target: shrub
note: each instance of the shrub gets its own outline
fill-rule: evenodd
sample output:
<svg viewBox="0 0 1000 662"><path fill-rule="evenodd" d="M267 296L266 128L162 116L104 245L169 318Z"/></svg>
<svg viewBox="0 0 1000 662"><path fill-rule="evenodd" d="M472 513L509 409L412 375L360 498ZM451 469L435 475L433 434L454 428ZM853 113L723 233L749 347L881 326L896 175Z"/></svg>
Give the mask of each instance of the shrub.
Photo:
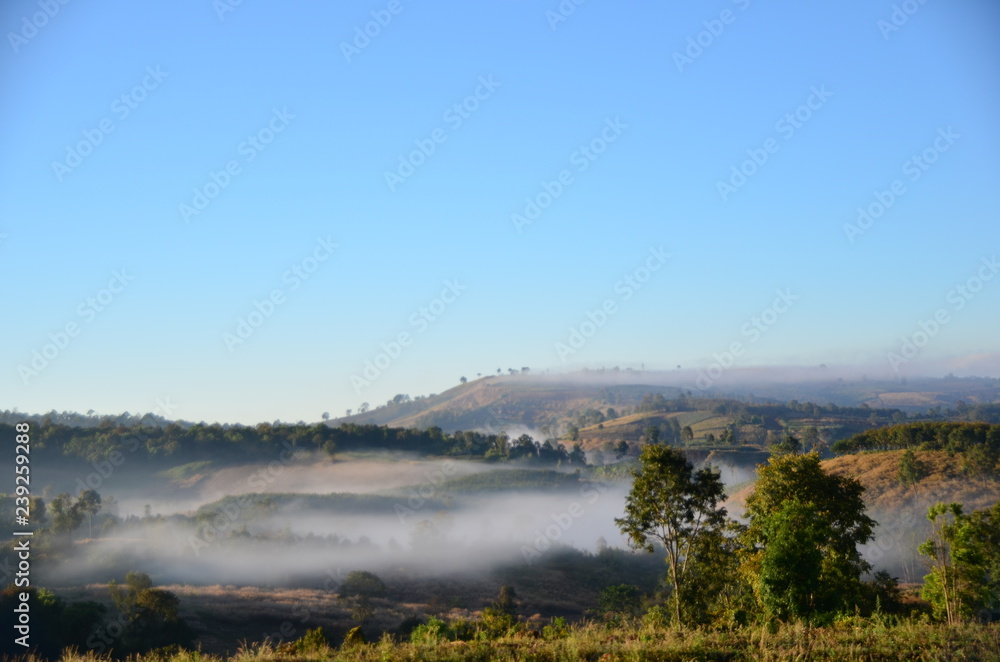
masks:
<svg viewBox="0 0 1000 662"><path fill-rule="evenodd" d="M416 644L435 645L443 641L450 640L451 636L450 629L447 623L433 616L425 623L417 626L412 632L410 636L410 642Z"/></svg>
<svg viewBox="0 0 1000 662"><path fill-rule="evenodd" d="M649 629L659 630L668 628L671 620L669 612L663 605L654 605L646 611L642 618L642 624L644 628Z"/></svg>
<svg viewBox="0 0 1000 662"><path fill-rule="evenodd" d="M304 655L311 653L320 653L326 651L330 646L330 642L323 627L318 627L314 629L307 629L304 635L295 642L295 648L299 654Z"/></svg>
<svg viewBox="0 0 1000 662"><path fill-rule="evenodd" d="M342 644L342 649L348 649L364 645L368 643L361 626L356 626L348 631Z"/></svg>
<svg viewBox="0 0 1000 662"><path fill-rule="evenodd" d="M376 598L385 597L387 590L385 584L378 576L373 573L366 571L352 571L347 576L341 586L339 593L340 597L347 597L356 596L370 598Z"/></svg>
<svg viewBox="0 0 1000 662"><path fill-rule="evenodd" d="M542 628L542 636L547 640L568 638L570 634L570 629L564 617L557 617L551 624L547 625Z"/></svg>

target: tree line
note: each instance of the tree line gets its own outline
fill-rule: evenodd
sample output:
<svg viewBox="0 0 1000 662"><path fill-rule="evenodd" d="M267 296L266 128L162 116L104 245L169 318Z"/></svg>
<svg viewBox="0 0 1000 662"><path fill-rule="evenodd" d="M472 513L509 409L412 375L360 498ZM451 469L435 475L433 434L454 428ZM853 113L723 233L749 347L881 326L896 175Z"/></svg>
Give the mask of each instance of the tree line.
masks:
<svg viewBox="0 0 1000 662"><path fill-rule="evenodd" d="M862 451L876 451L910 449L919 450L942 450L952 453L966 452L977 446L983 446L1000 452L1000 425L980 422L917 422L867 430L833 444L832 450L839 453L852 453Z"/></svg>
<svg viewBox="0 0 1000 662"><path fill-rule="evenodd" d="M726 499L719 473L709 468L696 469L680 450L666 446L645 446L626 503L626 515L615 522L635 548L666 551L669 618L675 625L709 624L729 627L774 620L826 625L845 615L890 612L901 607L897 580L883 571L871 574L873 567L861 555L857 547L872 540L877 522L866 514L862 485L854 478L829 474L822 468L818 454L779 453L759 467L753 493L748 497L742 521L731 519L721 504ZM928 511L934 534L918 551L932 560L932 571L926 576L922 594L940 619L952 623L976 617L988 621L1000 613L1000 502L991 509L965 515L960 504L938 504Z"/></svg>
<svg viewBox="0 0 1000 662"><path fill-rule="evenodd" d="M425 455L477 458L492 461L518 461L543 465L571 464L583 467L587 463L582 448L577 444L568 449L554 440L539 441L525 434L513 439L504 433L490 434L473 431L444 432L438 427L419 429L348 423L333 427L323 424L279 424L261 423L255 426L208 424L201 423L187 427L172 423L164 426L122 425L107 420L95 427L76 427L45 421L33 430L33 452L44 460L56 462L65 457L82 459L89 462L104 461L115 453L153 463L165 457L175 464L212 460L219 463L266 461L287 450L320 451L332 456L339 452L377 450L401 451ZM0 434L13 439L13 425L0 424Z"/></svg>

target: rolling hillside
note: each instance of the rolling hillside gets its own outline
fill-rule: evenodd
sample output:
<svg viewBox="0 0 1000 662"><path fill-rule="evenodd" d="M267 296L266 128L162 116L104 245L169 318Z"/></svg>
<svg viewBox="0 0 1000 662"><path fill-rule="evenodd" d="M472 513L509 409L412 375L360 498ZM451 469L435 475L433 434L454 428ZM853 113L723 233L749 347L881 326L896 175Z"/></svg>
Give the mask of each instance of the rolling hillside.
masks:
<svg viewBox="0 0 1000 662"><path fill-rule="evenodd" d="M543 437L562 435L587 410L614 408L630 415L646 394L658 394L670 400L686 393L691 400L737 400L752 403L810 402L848 407L868 406L873 409L893 409L910 415L936 408L944 410L963 404L969 406L1000 401L1000 380L987 378L926 378L905 383L830 376L817 369L804 369L775 375L763 370L732 371L739 381L701 392L692 385L697 378L691 371L663 372L623 370L588 371L555 375L522 373L481 377L430 396L397 395L392 401L328 421L334 427L343 422L422 428L437 426L446 431L481 429L492 431L526 428ZM665 424L668 417L620 417L612 425L604 421L604 428L580 426L580 440L588 447L599 446L609 439L637 441L647 426ZM697 438L713 434L718 437L731 420L694 413L707 408L694 405L689 415L679 414L679 423L693 427ZM807 424L825 428L824 421L813 421Z"/></svg>
<svg viewBox="0 0 1000 662"><path fill-rule="evenodd" d="M910 488L901 484L898 477L900 460L905 450L845 455L824 461L823 465L831 474L855 477L866 488L865 497L870 508L877 511L899 513L916 508L921 519L926 512L927 507L937 502L962 502L968 511L990 506L1000 500L1000 482L995 478L970 478L964 473L961 454L950 455L944 451L915 451L916 458L926 465L928 475Z"/></svg>

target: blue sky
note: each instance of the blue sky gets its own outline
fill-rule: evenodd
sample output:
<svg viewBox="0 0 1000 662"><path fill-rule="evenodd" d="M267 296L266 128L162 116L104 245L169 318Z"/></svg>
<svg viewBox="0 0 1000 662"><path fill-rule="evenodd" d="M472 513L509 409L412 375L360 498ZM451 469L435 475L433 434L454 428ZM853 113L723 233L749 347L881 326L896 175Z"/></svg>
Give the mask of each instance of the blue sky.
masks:
<svg viewBox="0 0 1000 662"><path fill-rule="evenodd" d="M622 365L706 367L735 342L743 343L738 366L844 364L890 373L890 356L941 310L946 316L912 358L894 366L904 375L956 366L968 374L997 374L1000 281L990 263L997 253L1000 162L1000 8L986 0L775 4L752 1L699 3L528 1L347 3L184 0L149 5L16 0L1 9L3 95L0 129L0 278L5 306L0 406L24 410L149 411L169 401L171 417L212 421L309 420L395 395L440 392L466 377L529 365L534 371ZM788 295L757 335L746 325L773 307L780 289ZM883 215L860 228L857 207L877 209ZM589 328L588 316L609 301L613 312ZM363 369L385 351L378 376L367 380ZM545 208L529 224L525 220L530 200ZM971 277L976 292L956 293ZM588 336L573 346L573 329Z"/></svg>

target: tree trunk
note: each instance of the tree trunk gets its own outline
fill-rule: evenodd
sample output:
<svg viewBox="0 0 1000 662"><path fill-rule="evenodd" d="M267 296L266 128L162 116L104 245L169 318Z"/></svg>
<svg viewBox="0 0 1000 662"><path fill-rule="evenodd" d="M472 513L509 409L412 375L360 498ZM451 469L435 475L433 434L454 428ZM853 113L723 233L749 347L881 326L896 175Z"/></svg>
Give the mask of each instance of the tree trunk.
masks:
<svg viewBox="0 0 1000 662"><path fill-rule="evenodd" d="M678 563L676 559L671 559L671 577L673 585L674 610L675 622L675 627L679 629L681 625L680 597L680 588L678 580L677 563Z"/></svg>

